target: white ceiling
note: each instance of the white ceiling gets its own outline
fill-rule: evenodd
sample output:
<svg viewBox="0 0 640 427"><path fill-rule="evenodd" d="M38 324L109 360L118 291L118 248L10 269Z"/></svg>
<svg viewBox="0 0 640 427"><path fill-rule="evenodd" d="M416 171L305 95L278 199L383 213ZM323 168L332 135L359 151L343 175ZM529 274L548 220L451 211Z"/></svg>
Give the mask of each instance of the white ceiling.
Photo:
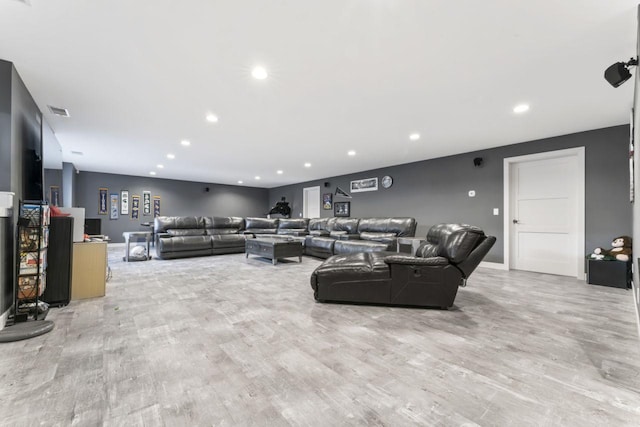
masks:
<svg viewBox="0 0 640 427"><path fill-rule="evenodd" d="M628 123L633 94L632 81L614 90L602 77L606 66L635 56L637 0L438 1L434 0L91 0L0 0L0 58L13 62L62 145L62 158L82 170L146 176L155 169L158 177L206 182L271 187L580 131ZM269 71L269 78L261 81L251 78L251 69L260 63ZM68 108L71 118L52 116L46 105ZM511 109L522 101L531 105L530 112L517 116ZM208 111L220 116L217 125L204 120ZM420 132L420 141L408 141L411 132ZM180 139L190 139L192 147L181 147ZM357 156L347 157L347 150L356 150ZM170 152L177 156L173 161L164 157Z"/></svg>

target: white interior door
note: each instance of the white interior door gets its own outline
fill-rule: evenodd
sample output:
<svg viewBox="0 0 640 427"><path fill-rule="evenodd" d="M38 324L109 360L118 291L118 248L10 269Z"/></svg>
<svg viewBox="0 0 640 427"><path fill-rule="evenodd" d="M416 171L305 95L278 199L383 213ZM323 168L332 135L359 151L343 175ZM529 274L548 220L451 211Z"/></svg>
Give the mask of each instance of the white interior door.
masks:
<svg viewBox="0 0 640 427"><path fill-rule="evenodd" d="M303 217L308 218L320 218L320 187L316 185L316 187L303 188Z"/></svg>
<svg viewBox="0 0 640 427"><path fill-rule="evenodd" d="M580 277L584 248L584 236L580 226L584 221L584 189L584 173L580 166L581 157L574 154L534 160L523 160L510 164L510 224L510 268L576 277Z"/></svg>

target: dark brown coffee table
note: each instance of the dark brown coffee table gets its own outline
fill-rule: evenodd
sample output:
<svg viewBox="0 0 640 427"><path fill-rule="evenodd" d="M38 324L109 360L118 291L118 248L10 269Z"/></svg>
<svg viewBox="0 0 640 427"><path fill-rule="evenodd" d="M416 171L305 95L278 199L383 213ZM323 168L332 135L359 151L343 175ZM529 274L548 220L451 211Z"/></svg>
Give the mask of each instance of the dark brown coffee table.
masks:
<svg viewBox="0 0 640 427"><path fill-rule="evenodd" d="M298 257L301 263L303 248L301 241L297 240L282 238L276 238L258 237L256 238L246 240L245 249L246 258L248 258L249 254L271 259L273 264L276 265L279 258Z"/></svg>

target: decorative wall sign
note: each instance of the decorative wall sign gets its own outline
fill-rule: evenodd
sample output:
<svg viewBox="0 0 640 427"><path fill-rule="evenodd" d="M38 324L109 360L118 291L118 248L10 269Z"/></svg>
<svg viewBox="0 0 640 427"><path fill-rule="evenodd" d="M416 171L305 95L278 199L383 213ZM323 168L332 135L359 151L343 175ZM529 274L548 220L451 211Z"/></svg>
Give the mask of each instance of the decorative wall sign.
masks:
<svg viewBox="0 0 640 427"><path fill-rule="evenodd" d="M352 196L339 187L336 187L335 194L337 196L343 197L346 198L352 198Z"/></svg>
<svg viewBox="0 0 640 427"><path fill-rule="evenodd" d="M135 219L139 218L140 196L139 195L132 195L131 199L132 199L131 216L134 220Z"/></svg>
<svg viewBox="0 0 640 427"><path fill-rule="evenodd" d="M50 186L50 200L49 198L50 205L55 206L60 206L60 190L59 186Z"/></svg>
<svg viewBox="0 0 640 427"><path fill-rule="evenodd" d="M160 196L154 196L153 199L153 214L154 218L160 216Z"/></svg>
<svg viewBox="0 0 640 427"><path fill-rule="evenodd" d="M119 218L119 198L117 193L111 193L110 196L110 208L109 212L110 212L109 216L111 220L114 220Z"/></svg>
<svg viewBox="0 0 640 427"><path fill-rule="evenodd" d="M332 193L324 193L323 196L323 209L326 210L331 210L333 206L332 205Z"/></svg>
<svg viewBox="0 0 640 427"><path fill-rule="evenodd" d="M151 193L148 191L143 191L143 215L150 215L151 213Z"/></svg>
<svg viewBox="0 0 640 427"><path fill-rule="evenodd" d="M335 202L334 205L334 216L339 217L349 217L350 215L350 202Z"/></svg>
<svg viewBox="0 0 640 427"><path fill-rule="evenodd" d="M128 215L129 213L129 194L128 190L122 190L121 193L121 201L120 199L121 207L120 214L123 215Z"/></svg>
<svg viewBox="0 0 640 427"><path fill-rule="evenodd" d="M350 189L352 193L359 192L374 191L378 191L378 179L376 176L375 178L371 178L353 181L351 181L350 185Z"/></svg>
<svg viewBox="0 0 640 427"><path fill-rule="evenodd" d="M99 188L99 205L98 214L103 215L107 215L108 205L107 197L108 193L108 188Z"/></svg>

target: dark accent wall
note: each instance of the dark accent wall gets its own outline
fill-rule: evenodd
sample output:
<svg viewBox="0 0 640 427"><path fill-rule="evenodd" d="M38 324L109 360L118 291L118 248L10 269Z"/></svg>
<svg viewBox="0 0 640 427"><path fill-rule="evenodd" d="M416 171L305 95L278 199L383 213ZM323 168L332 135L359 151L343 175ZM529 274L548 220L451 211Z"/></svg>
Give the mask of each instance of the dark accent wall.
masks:
<svg viewBox="0 0 640 427"><path fill-rule="evenodd" d="M161 216L264 216L268 210L268 189L194 182L90 172L81 172L76 176L74 192L76 199L75 207L85 207L86 218L102 218L102 233L109 236L113 242L123 242L122 231L148 231L149 229L139 224L146 222L153 222L153 213L145 217L142 213L142 199L143 191L150 191L152 196L161 196ZM112 193L118 193L122 190L128 190L130 211L132 204L132 196L138 194L141 198L140 215L138 219L131 219L131 211L127 217L120 216L118 220L110 220L108 215L98 215L99 199L99 188L106 188Z"/></svg>
<svg viewBox="0 0 640 427"><path fill-rule="evenodd" d="M321 193L334 193L337 185L352 196L351 200L333 195L333 201L351 201L351 217L402 216L416 217L418 224L416 235L424 236L431 225L443 222L460 222L480 226L488 234L496 236L498 241L484 261L502 263L504 259L503 222L504 191L503 190L504 158L576 147L585 147L586 226L585 254L598 246L608 246L612 238L621 235L630 235L632 228L632 207L629 201L629 168L628 161L629 127L624 125L511 145L502 147L384 168L275 188L269 190L269 201L272 206L284 195L290 203L293 217L297 217L302 213L303 187L320 186ZM353 193L349 190L351 180L376 177L380 180L385 175L393 176L392 188L369 192ZM474 157L482 157L484 161L481 167L474 167ZM333 211L321 209L321 217L333 216ZM472 189L477 193L473 199L467 195ZM493 208L499 208L500 215L493 216ZM325 188L323 182L329 182L330 186Z"/></svg>
<svg viewBox="0 0 640 427"><path fill-rule="evenodd" d="M17 221L17 214L18 202L28 197L32 199L42 199L42 188L43 170L41 161L42 149L42 115L12 63L0 59L0 191L7 191L15 193L14 202L14 227ZM11 280L7 283L2 283L0 291L0 314L4 313L13 303L13 290L15 279L14 269L12 268ZM15 239L12 235L13 245L15 255Z"/></svg>

